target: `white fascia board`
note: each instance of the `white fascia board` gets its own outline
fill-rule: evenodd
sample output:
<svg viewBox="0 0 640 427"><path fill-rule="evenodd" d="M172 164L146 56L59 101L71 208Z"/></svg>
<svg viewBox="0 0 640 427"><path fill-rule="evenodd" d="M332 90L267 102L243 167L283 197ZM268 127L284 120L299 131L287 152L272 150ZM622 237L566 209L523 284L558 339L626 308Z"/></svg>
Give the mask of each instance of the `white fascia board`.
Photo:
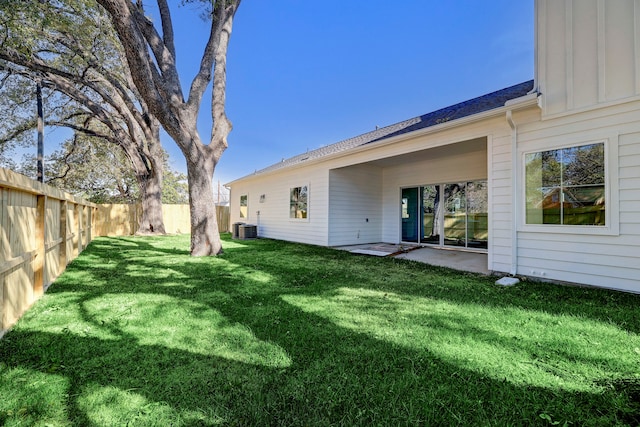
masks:
<svg viewBox="0 0 640 427"><path fill-rule="evenodd" d="M504 106L509 108L506 109L512 110L524 108L532 105L537 104L538 98L539 95L535 92L533 92L523 96L506 101Z"/></svg>

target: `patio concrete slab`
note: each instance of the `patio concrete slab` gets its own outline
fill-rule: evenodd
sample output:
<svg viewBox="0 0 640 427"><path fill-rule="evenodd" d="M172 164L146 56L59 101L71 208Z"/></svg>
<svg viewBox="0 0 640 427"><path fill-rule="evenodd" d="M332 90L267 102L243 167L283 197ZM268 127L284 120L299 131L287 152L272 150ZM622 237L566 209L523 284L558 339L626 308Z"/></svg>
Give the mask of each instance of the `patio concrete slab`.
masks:
<svg viewBox="0 0 640 427"><path fill-rule="evenodd" d="M446 267L458 270L479 273L489 275L487 255L486 253L446 249L423 247L409 252L396 255L397 258L410 260L427 263L427 264Z"/></svg>
<svg viewBox="0 0 640 427"><path fill-rule="evenodd" d="M334 249L345 250L353 253L377 256L387 256L420 247L416 245L406 245L386 243L372 243L370 244L366 244L350 245L334 247Z"/></svg>
<svg viewBox="0 0 640 427"><path fill-rule="evenodd" d="M466 271L490 275L490 271L487 268L487 253L428 247L423 247L415 245L382 243L375 243L373 244L366 244L335 247L335 249L346 250L352 253L376 256L394 256L401 259L406 259L433 265L446 267L462 271Z"/></svg>
<svg viewBox="0 0 640 427"><path fill-rule="evenodd" d="M356 254L360 254L376 256L383 257L388 256L391 254L389 252L383 251L374 250L362 249L354 249L356 250L352 250L349 252Z"/></svg>

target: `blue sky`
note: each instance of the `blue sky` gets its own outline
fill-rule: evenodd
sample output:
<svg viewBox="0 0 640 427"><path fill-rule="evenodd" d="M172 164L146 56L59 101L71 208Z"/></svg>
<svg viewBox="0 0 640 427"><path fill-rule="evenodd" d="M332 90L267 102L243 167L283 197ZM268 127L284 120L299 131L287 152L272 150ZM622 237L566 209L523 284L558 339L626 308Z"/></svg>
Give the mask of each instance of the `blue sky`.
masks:
<svg viewBox="0 0 640 427"><path fill-rule="evenodd" d="M248 174L288 157L416 116L533 78L533 0L400 0L395 2L379 0L244 0L236 16L228 57L227 113L234 126L227 149L218 166L214 178L224 183ZM207 23L200 20L197 7L190 5L174 9L178 62L183 83L187 89L198 66L202 48L208 36ZM199 123L201 137L208 142L211 126L209 92L203 102ZM164 134L163 144L170 154L172 168L185 172L183 156L169 137ZM149 7L156 2L147 0Z"/></svg>

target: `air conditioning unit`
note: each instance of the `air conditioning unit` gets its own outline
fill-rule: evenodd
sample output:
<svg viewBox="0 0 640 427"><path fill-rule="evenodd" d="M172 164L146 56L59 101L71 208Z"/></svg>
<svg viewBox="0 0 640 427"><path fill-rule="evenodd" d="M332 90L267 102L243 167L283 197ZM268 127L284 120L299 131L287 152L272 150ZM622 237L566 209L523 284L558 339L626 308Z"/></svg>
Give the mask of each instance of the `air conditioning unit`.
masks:
<svg viewBox="0 0 640 427"><path fill-rule="evenodd" d="M242 240L250 239L254 239L257 238L257 226L255 225L246 224L244 225L240 225L239 228L239 233L238 238Z"/></svg>
<svg viewBox="0 0 640 427"><path fill-rule="evenodd" d="M240 226L246 224L242 222L237 222L232 225L232 239L238 239L239 237L239 228Z"/></svg>

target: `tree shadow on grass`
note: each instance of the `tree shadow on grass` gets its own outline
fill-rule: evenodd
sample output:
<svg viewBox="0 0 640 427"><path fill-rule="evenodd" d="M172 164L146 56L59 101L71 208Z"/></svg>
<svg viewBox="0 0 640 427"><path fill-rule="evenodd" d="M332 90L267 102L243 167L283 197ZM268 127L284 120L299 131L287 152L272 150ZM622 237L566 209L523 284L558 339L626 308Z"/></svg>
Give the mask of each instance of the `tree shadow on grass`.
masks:
<svg viewBox="0 0 640 427"><path fill-rule="evenodd" d="M596 291L562 292L564 305L544 295L553 288L542 286L503 289L494 287L484 278L468 275L469 284L452 284L447 281L448 270L396 261L355 257L341 251L270 241L253 241L228 250L219 258L189 258L183 249L166 242L135 238L96 241L66 272L33 311L0 344L0 386L4 392L14 374L24 371L23 377L41 379L41 375L64 379L58 400L74 425L101 425L122 421L134 424L215 425L461 425L546 424L541 415L582 425L597 425L615 420L633 425L639 423L634 395L632 379L604 382L598 393L551 385L556 372L549 372L545 386L508 374L502 377L470 359L487 352L473 347L489 345L494 349L528 348L464 315L466 308L521 310L544 314L582 317L637 331L637 324L628 324L627 316L596 309L580 310L579 300L597 301L609 293ZM33 414L35 420L46 419L49 410L35 403L19 416L0 407L0 417L17 419ZM601 364L607 361L573 352L553 342L561 360L584 356L583 364ZM546 361L529 357L542 363L533 369L547 370ZM424 331L432 336L410 336ZM542 316L540 322L556 320ZM172 328L178 322L187 328ZM371 278L370 270L380 271Z"/></svg>
<svg viewBox="0 0 640 427"><path fill-rule="evenodd" d="M63 412L74 425L269 425L461 425L543 424L538 417L542 414L551 414L555 420L571 421L580 425L602 425L602 410L610 407L620 421L638 422L631 411L611 408L611 394L572 393L529 386L518 386L491 378L446 362L426 352L414 351L329 325L323 325L318 337L294 336L295 340L315 340L320 342L304 352L298 348L289 367L268 367L154 345L141 345L138 338L125 334L114 340L30 331L14 331L0 346L4 366L0 371L0 379L17 368L23 369L22 384L31 381L31 372L45 374L37 380L44 385L47 375L64 378L67 386L48 398L63 406ZM19 418L37 423L49 420L49 408L37 402L19 404L26 410ZM3 392L13 391L0 385Z"/></svg>

